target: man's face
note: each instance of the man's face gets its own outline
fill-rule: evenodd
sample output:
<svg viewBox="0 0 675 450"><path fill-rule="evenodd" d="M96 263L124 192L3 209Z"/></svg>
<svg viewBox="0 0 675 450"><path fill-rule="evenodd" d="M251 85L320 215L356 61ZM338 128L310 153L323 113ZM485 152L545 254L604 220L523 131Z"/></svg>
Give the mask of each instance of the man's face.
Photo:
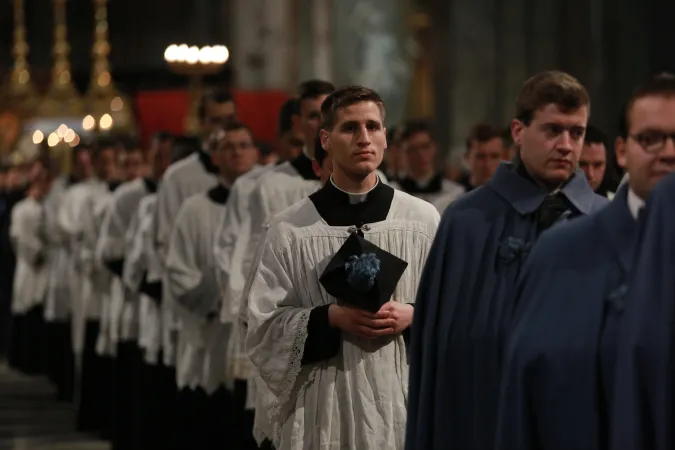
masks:
<svg viewBox="0 0 675 450"><path fill-rule="evenodd" d="M7 190L12 190L17 189L22 186L23 181L23 177L21 172L19 168L15 167L11 167L7 172L5 176L5 185Z"/></svg>
<svg viewBox="0 0 675 450"><path fill-rule="evenodd" d="M629 129L629 137L625 140L619 139L617 143L617 155L619 164L625 167L629 174L629 180L630 186L637 195L645 199L657 183L665 176L675 170L675 143L672 137L675 133L675 98L659 96L651 96L638 99L634 103L628 115Z"/></svg>
<svg viewBox="0 0 675 450"><path fill-rule="evenodd" d="M375 171L382 161L386 143L386 131L382 123L383 119L381 110L375 102L367 101L348 106L337 111L336 123L332 130L321 130L321 140L323 147L332 156L333 167L343 172L357 176L366 176Z"/></svg>
<svg viewBox="0 0 675 450"><path fill-rule="evenodd" d="M435 144L428 132L417 132L402 142L402 147L404 151L407 164L407 168L411 175L416 176L425 176L433 173L437 149Z"/></svg>
<svg viewBox="0 0 675 450"><path fill-rule="evenodd" d="M287 161L293 159L299 155L304 145L304 141L301 133L299 138L297 134L296 136L291 130L281 136L279 141L278 150L279 157L283 160Z"/></svg>
<svg viewBox="0 0 675 450"><path fill-rule="evenodd" d="M321 122L321 105L328 95L321 95L314 98L308 98L300 101L300 124L303 136L304 136L304 143L308 148L312 148L314 140L319 130Z"/></svg>
<svg viewBox="0 0 675 450"><path fill-rule="evenodd" d="M473 141L467 156L467 161L473 182L479 187L489 181L497 169L503 157L504 151L502 138L496 137L488 141L484 142Z"/></svg>
<svg viewBox="0 0 675 450"><path fill-rule="evenodd" d="M101 149L96 162L96 174L98 178L104 181L110 181L115 179L118 174L118 169L117 154L115 149L111 147L107 148Z"/></svg>
<svg viewBox="0 0 675 450"><path fill-rule="evenodd" d="M30 183L35 183L39 181L46 176L46 169L39 161L35 161L35 162L31 164L29 170L28 175L28 179Z"/></svg>
<svg viewBox="0 0 675 450"><path fill-rule="evenodd" d="M140 149L136 149L128 152L124 161L124 176L125 180L131 180L142 177L145 173L145 169L143 153Z"/></svg>
<svg viewBox="0 0 675 450"><path fill-rule="evenodd" d="M81 150L76 153L74 160L73 172L77 177L82 178L88 178L92 176L94 171L91 156L91 152L88 150Z"/></svg>
<svg viewBox="0 0 675 450"><path fill-rule="evenodd" d="M590 143L583 146L579 162L579 166L584 172L588 180L591 187L594 191L598 190L604 178L606 167L606 150L603 143Z"/></svg>
<svg viewBox="0 0 675 450"><path fill-rule="evenodd" d="M258 159L258 152L255 146L251 135L247 129L240 129L226 132L225 135L212 152L211 157L213 162L220 170L220 174L227 179L232 181L241 175L251 170Z"/></svg>
<svg viewBox="0 0 675 450"><path fill-rule="evenodd" d="M512 123L511 128L515 144L519 146L522 160L531 176L551 188L565 182L576 169L580 155L588 119L588 107L584 106L575 111L563 112L556 104L550 104L536 111L530 124L526 125L522 122L516 119Z"/></svg>
<svg viewBox="0 0 675 450"><path fill-rule="evenodd" d="M388 169L392 175L397 176L400 174L405 173L407 169L407 161L406 154L403 150L399 132L396 132L393 141L388 143L386 154Z"/></svg>
<svg viewBox="0 0 675 450"><path fill-rule="evenodd" d="M217 129L222 127L234 119L236 111L234 102L230 101L218 103L220 102L208 101L205 106L205 115L201 124L202 130L202 135L204 139L208 139Z"/></svg>
<svg viewBox="0 0 675 450"><path fill-rule="evenodd" d="M152 165L152 170L154 178L158 180L162 177L167 168L172 164L172 154L173 140L166 140L164 141L156 142L153 154Z"/></svg>

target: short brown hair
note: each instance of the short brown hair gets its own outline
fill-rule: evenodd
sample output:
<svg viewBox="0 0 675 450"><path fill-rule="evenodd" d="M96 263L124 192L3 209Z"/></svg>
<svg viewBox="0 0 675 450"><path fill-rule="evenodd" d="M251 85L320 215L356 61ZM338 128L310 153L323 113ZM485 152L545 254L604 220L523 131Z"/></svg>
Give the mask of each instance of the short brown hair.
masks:
<svg viewBox="0 0 675 450"><path fill-rule="evenodd" d="M516 118L526 125L530 124L536 111L550 104L555 104L564 112L570 112L575 111L584 106L590 106L590 97L585 87L575 77L560 71L546 71L535 75L525 81L516 102Z"/></svg>
<svg viewBox="0 0 675 450"><path fill-rule="evenodd" d="M209 139L209 147L214 150L223 140L228 132L243 130L247 131L253 140L253 134L250 128L245 124L235 119L226 123L213 132Z"/></svg>
<svg viewBox="0 0 675 450"><path fill-rule="evenodd" d="M336 90L333 84L327 81L314 79L302 82L298 87L298 99L300 102L307 99L314 99L323 95L327 95Z"/></svg>
<svg viewBox="0 0 675 450"><path fill-rule="evenodd" d="M374 102L378 107L384 121L385 113L384 104L380 96L374 90L360 86L346 86L331 93L323 102L321 106L322 120L322 124L321 128L327 130L331 130L335 125L337 121L337 112L342 109L346 108L355 104L365 102Z"/></svg>
<svg viewBox="0 0 675 450"><path fill-rule="evenodd" d="M402 141L406 141L416 134L421 133L427 133L431 138L432 134L432 127L430 121L423 119L412 119L405 122L400 137Z"/></svg>
<svg viewBox="0 0 675 450"><path fill-rule="evenodd" d="M198 117L202 122L206 117L206 112L207 104L212 103L216 103L220 104L230 102L234 102L234 97L228 91L221 89L213 89L205 92L201 97L198 106Z"/></svg>
<svg viewBox="0 0 675 450"><path fill-rule="evenodd" d="M488 142L496 138L499 138L503 140L503 130L496 128L489 124L485 123L478 123L472 127L467 138L466 143L466 148L468 152L474 142L481 143Z"/></svg>
<svg viewBox="0 0 675 450"><path fill-rule="evenodd" d="M666 97L675 97L675 75L668 73L662 73L649 79L632 92L621 113L619 125L619 133L625 140L628 136L630 126L629 119L630 113L635 102L641 98L653 96Z"/></svg>

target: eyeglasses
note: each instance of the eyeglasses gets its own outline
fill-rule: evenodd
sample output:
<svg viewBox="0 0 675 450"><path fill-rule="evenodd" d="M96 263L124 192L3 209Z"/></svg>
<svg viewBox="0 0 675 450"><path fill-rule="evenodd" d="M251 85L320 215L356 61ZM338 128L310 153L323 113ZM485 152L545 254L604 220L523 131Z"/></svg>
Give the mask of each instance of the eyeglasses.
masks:
<svg viewBox="0 0 675 450"><path fill-rule="evenodd" d="M658 153L662 151L669 139L675 144L675 133L667 133L656 131L649 131L631 135L628 136L635 141L648 153Z"/></svg>

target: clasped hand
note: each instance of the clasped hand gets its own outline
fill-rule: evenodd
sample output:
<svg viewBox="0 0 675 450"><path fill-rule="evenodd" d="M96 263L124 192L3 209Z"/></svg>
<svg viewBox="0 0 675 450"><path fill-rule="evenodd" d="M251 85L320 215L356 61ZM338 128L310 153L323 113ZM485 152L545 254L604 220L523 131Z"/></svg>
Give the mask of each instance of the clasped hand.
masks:
<svg viewBox="0 0 675 450"><path fill-rule="evenodd" d="M347 305L332 304L329 308L329 321L331 326L338 328L345 332L364 337L373 338L400 333L410 326L412 322L413 313L414 309L412 305L389 301L381 307L377 313L373 313L366 311Z"/></svg>

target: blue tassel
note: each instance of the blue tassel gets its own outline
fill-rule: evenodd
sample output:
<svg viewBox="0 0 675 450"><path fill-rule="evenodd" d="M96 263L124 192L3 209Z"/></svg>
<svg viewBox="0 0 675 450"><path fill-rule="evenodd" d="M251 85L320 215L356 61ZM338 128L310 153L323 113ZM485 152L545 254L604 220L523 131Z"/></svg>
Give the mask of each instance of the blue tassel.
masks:
<svg viewBox="0 0 675 450"><path fill-rule="evenodd" d="M355 289L361 292L369 292L373 285L381 267L381 262L374 253L365 253L359 256L354 255L349 258L345 265L345 269L347 273L347 282Z"/></svg>

